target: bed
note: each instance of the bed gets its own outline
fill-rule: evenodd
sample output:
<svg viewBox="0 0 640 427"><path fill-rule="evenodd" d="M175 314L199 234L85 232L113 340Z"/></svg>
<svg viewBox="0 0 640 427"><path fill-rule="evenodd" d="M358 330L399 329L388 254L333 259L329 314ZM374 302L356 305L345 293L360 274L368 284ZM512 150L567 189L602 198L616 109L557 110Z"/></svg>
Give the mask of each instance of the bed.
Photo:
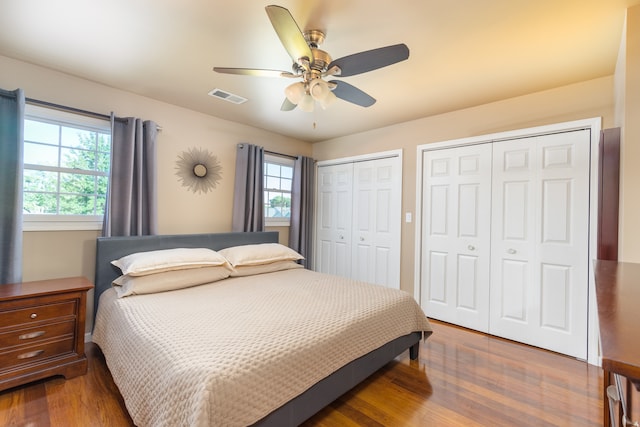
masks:
<svg viewBox="0 0 640 427"><path fill-rule="evenodd" d="M297 426L407 349L412 359L418 358L419 341L432 333L426 317L412 297L404 292L293 267L253 272L251 265L247 273L196 286L119 298L122 287L112 285L123 273L111 262L133 254L178 248L205 248L232 256L226 249L278 246L278 232L260 232L98 238L96 256L94 341L100 348L132 418L137 426L226 426ZM295 260L277 262L293 264ZM232 271L242 271L237 265Z"/></svg>

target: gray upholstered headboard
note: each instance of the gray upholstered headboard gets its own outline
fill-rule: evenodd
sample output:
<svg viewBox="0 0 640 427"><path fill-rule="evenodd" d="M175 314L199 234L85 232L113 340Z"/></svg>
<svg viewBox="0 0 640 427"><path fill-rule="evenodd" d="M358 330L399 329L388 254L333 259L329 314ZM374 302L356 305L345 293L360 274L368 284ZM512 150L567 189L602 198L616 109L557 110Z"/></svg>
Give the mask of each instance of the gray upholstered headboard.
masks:
<svg viewBox="0 0 640 427"><path fill-rule="evenodd" d="M100 295L111 286L112 281L120 275L120 270L112 265L111 261L133 253L147 251L176 248L209 248L215 250L223 249L228 247L259 243L278 243L278 232L231 232L229 233L196 234L117 237L101 237L97 239L95 277L94 312L94 319L96 314Z"/></svg>

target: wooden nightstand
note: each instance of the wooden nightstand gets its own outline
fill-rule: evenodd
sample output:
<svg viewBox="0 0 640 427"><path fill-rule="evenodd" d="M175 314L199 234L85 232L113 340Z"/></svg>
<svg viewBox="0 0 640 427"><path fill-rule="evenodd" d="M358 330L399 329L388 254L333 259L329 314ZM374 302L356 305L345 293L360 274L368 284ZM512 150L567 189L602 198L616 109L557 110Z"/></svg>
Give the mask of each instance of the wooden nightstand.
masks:
<svg viewBox="0 0 640 427"><path fill-rule="evenodd" d="M14 284L0 284L0 391L29 382L55 375L63 375L66 379L85 374L87 370L87 361L84 351L84 340L87 291L93 288L93 284L82 276L69 278L37 281Z"/></svg>

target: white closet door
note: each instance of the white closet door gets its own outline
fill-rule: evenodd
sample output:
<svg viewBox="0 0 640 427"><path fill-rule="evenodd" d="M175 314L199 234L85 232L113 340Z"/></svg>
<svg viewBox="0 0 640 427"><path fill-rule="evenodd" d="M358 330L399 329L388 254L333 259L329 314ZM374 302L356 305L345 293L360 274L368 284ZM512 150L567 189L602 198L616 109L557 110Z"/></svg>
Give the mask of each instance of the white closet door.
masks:
<svg viewBox="0 0 640 427"><path fill-rule="evenodd" d="M353 163L332 165L318 167L317 219L316 248L316 256L315 271L347 277L351 277L351 249L352 227L352 197Z"/></svg>
<svg viewBox="0 0 640 427"><path fill-rule="evenodd" d="M423 153L423 197L421 305L431 317L487 333L489 322L490 219L491 199L491 143L471 146L429 151Z"/></svg>
<svg viewBox="0 0 640 427"><path fill-rule="evenodd" d="M490 333L529 344L581 358L586 358L587 344L589 171L590 130L582 130L494 143L492 228Z"/></svg>
<svg viewBox="0 0 640 427"><path fill-rule="evenodd" d="M401 210L401 159L398 156L354 163L353 203L352 278L393 288L400 289L400 254Z"/></svg>

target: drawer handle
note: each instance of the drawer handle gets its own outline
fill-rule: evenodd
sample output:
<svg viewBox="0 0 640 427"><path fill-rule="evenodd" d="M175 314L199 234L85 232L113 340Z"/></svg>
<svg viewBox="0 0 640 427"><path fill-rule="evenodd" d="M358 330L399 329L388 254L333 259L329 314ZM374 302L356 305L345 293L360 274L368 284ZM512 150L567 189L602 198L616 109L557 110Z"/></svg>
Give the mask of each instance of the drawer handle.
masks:
<svg viewBox="0 0 640 427"><path fill-rule="evenodd" d="M37 314L36 313L32 313L30 316L31 319L33 319L37 318Z"/></svg>
<svg viewBox="0 0 640 427"><path fill-rule="evenodd" d="M46 351L44 350L38 350L34 351L21 354L16 357L19 359L26 359L36 357L44 353Z"/></svg>
<svg viewBox="0 0 640 427"><path fill-rule="evenodd" d="M47 332L43 331L37 331L35 332L34 332L23 334L18 337L19 340L24 340L36 338L41 336L45 334Z"/></svg>

